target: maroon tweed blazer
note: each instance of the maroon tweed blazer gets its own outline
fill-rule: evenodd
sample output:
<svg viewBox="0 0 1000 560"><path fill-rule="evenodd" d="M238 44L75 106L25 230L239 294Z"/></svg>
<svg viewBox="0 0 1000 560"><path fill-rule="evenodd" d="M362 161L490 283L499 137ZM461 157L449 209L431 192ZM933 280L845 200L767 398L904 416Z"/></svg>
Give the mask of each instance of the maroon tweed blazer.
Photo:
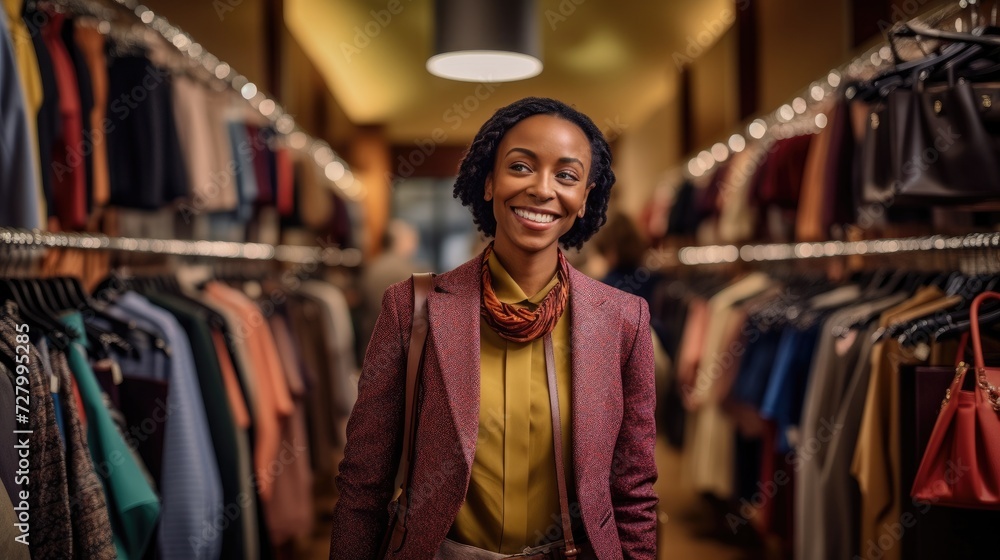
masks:
<svg viewBox="0 0 1000 560"><path fill-rule="evenodd" d="M655 430L654 365L648 306L643 299L602 284L571 268L569 310L571 314L573 441L576 493L580 504L570 504L571 513L578 513L594 550L600 559L656 559ZM450 272L437 276L428 299L429 329L422 382L406 536L401 548L389 559L430 560L448 532L466 496L477 439L479 420L481 255ZM337 480L340 496L334 513L330 559L374 560L387 526L401 446L406 359L412 313L413 283L408 280L391 286L384 294L382 308L364 359L357 401L347 428L348 440Z"/></svg>

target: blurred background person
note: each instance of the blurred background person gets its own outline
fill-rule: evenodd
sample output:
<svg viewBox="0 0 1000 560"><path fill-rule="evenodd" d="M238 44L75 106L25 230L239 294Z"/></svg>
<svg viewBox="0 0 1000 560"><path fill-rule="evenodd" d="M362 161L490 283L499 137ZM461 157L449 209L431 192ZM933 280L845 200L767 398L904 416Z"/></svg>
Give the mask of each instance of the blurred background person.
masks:
<svg viewBox="0 0 1000 560"><path fill-rule="evenodd" d="M392 284L407 279L415 272L425 271L429 269L416 262L415 256L420 244L419 235L415 229L402 220L391 220L383 237L382 251L365 269L360 278L361 283L360 287L363 299L362 307L363 315L359 342L361 355L367 346L372 330L381 308L381 302L384 291Z"/></svg>

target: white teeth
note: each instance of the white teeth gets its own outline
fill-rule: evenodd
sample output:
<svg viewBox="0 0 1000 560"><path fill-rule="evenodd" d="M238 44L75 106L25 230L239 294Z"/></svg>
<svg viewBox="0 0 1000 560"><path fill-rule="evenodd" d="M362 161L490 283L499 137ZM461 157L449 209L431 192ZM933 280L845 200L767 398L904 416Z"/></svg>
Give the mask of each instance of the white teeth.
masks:
<svg viewBox="0 0 1000 560"><path fill-rule="evenodd" d="M517 208L513 210L518 216L537 223L551 223L554 219L553 215L536 213Z"/></svg>

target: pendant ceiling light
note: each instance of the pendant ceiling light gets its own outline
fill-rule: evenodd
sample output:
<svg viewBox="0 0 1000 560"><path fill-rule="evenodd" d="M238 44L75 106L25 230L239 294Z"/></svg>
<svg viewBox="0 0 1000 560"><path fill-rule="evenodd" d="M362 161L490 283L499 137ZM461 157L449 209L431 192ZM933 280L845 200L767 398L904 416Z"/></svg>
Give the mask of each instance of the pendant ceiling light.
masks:
<svg viewBox="0 0 1000 560"><path fill-rule="evenodd" d="M434 55L428 59L426 66L429 72L440 77L460 81L501 82L525 79L538 75L541 71L539 28L535 0L435 0L435 34Z"/></svg>

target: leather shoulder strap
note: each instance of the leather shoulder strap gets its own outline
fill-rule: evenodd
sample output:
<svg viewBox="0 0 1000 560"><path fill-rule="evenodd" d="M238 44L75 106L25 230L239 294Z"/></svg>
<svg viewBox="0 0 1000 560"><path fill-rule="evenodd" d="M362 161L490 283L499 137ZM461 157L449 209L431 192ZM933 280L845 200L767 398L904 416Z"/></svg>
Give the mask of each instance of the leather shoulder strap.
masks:
<svg viewBox="0 0 1000 560"><path fill-rule="evenodd" d="M397 550L401 545L405 531L405 514L408 504L407 493L416 432L416 396L423 364L425 345L428 329L427 298L433 286L433 273L414 273L412 277L414 293L414 303L406 372L405 400L402 451L396 477L396 484L402 491L399 497L399 506L397 510L397 521L393 532L392 543L393 550Z"/></svg>

